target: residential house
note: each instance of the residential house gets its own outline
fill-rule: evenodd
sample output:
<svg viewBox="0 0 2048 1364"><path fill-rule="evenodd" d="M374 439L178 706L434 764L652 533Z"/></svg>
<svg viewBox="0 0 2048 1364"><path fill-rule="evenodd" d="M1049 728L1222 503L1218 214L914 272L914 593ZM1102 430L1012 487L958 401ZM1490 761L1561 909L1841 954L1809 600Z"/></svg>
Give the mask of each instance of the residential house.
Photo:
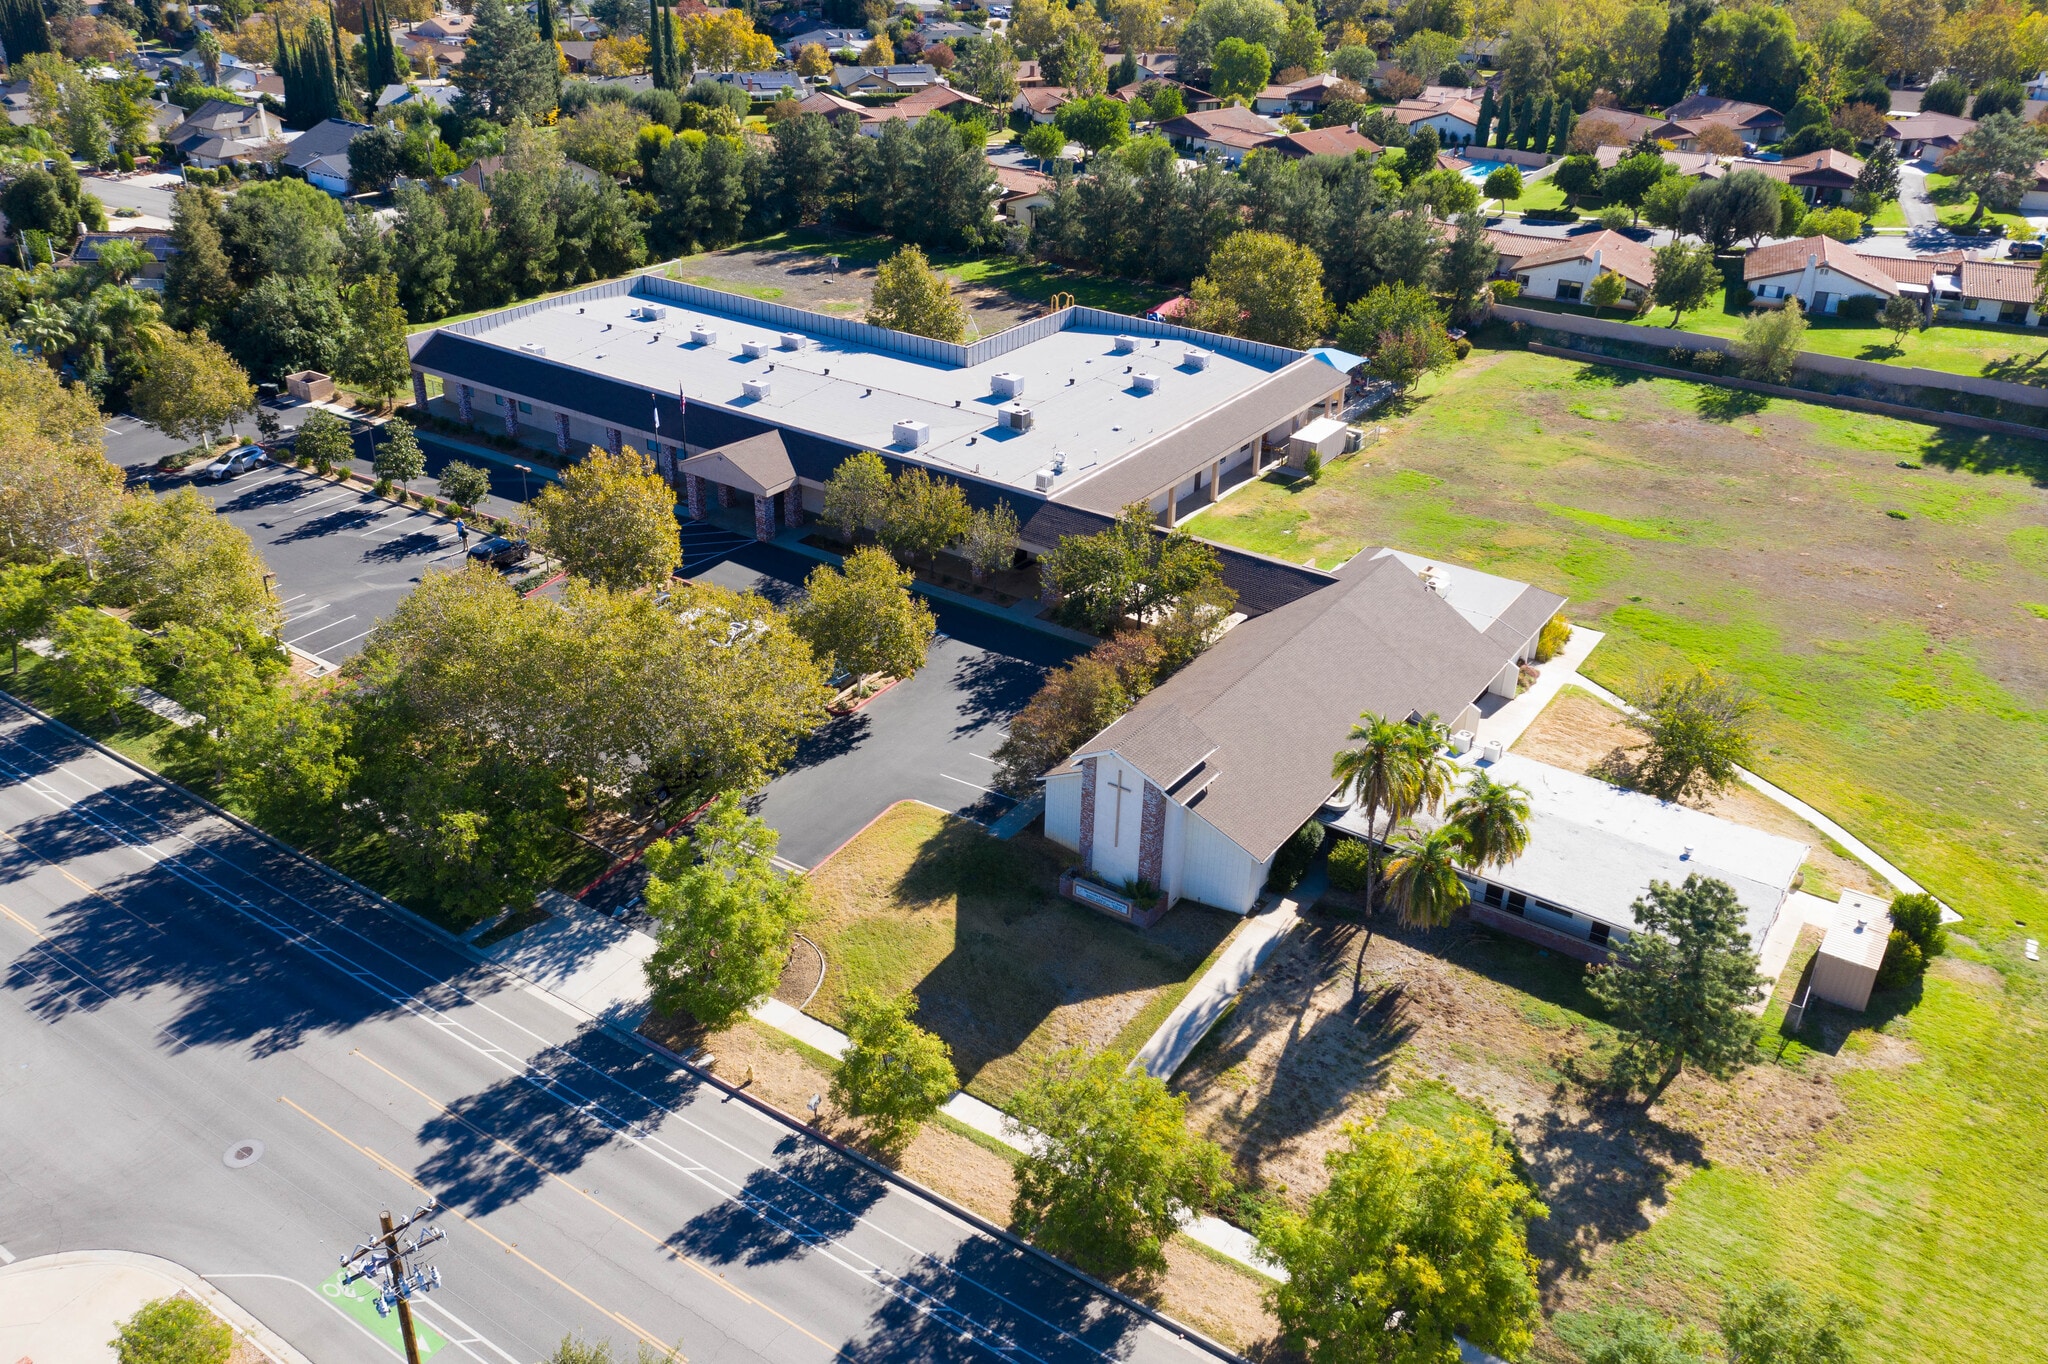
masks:
<svg viewBox="0 0 2048 1364"><path fill-rule="evenodd" d="M252 161L284 140L284 130L278 118L261 105L247 105L218 100L205 101L171 131L165 144L190 164L204 169Z"/></svg>
<svg viewBox="0 0 2048 1364"><path fill-rule="evenodd" d="M1844 298L1870 297L1882 300L1899 295L1901 286L1885 268L1846 245L1824 235L1776 242L1753 249L1744 256L1744 283L1759 303L1772 304L1796 298L1808 314L1834 314Z"/></svg>
<svg viewBox="0 0 2048 1364"><path fill-rule="evenodd" d="M424 80L386 86L380 93L377 102L378 110L411 103L423 104L438 112L453 109L458 92L453 82L443 79Z"/></svg>
<svg viewBox="0 0 2048 1364"><path fill-rule="evenodd" d="M1662 153L1662 159L1680 176L1693 179L1720 178L1726 174L1726 168L1719 157L1709 153L1667 151ZM1603 144L1596 148L1593 154L1597 164L1603 172L1612 168L1631 153L1627 145Z"/></svg>
<svg viewBox="0 0 2048 1364"><path fill-rule="evenodd" d="M830 121L843 114L850 114L859 119L873 112L871 108L840 96L828 90L816 90L798 103L798 112L803 113L816 113Z"/></svg>
<svg viewBox="0 0 2048 1364"><path fill-rule="evenodd" d="M1476 134L1479 115L1479 105L1469 99L1427 100L1418 98L1402 101L1391 110L1391 116L1412 135L1422 127L1433 127L1443 145L1468 145Z"/></svg>
<svg viewBox="0 0 2048 1364"><path fill-rule="evenodd" d="M816 27L799 33L779 45L784 56L792 60L807 46L819 46L828 54L848 50L858 52L868 44L869 37L864 29Z"/></svg>
<svg viewBox="0 0 2048 1364"><path fill-rule="evenodd" d="M1015 75L1020 89L1028 89L1045 86L1048 82L1044 74L1041 62L1035 59L1016 61L1015 68Z"/></svg>
<svg viewBox="0 0 2048 1364"><path fill-rule="evenodd" d="M72 252L72 264L87 265L99 261L101 248L110 243L120 241L140 246L150 254L151 260L129 282L131 287L153 292L162 292L169 259L178 252L171 237L160 232L139 231L135 232L93 232L82 234Z"/></svg>
<svg viewBox="0 0 2048 1364"><path fill-rule="evenodd" d="M1033 227L1036 212L1051 202L1052 178L1042 173L1017 167L998 164L992 167L999 189L997 215L1029 230Z"/></svg>
<svg viewBox="0 0 2048 1364"><path fill-rule="evenodd" d="M1025 113L1036 123L1051 123L1059 108L1074 98L1073 91L1069 87L1039 84L1031 86L1021 86L1012 103L1013 110Z"/></svg>
<svg viewBox="0 0 2048 1364"><path fill-rule="evenodd" d="M310 183L337 198L346 196L350 188L349 145L358 134L369 130L370 125L341 119L327 119L302 133L292 141L281 160L283 166L299 172Z"/></svg>
<svg viewBox="0 0 2048 1364"><path fill-rule="evenodd" d="M1783 139L1785 128L1785 115L1764 105L1712 96L1703 89L1663 111L1667 120L1685 127L1686 137L1676 140L1675 145L1681 150L1696 150L1688 142L1696 138L1708 126L1723 126L1735 131L1747 142L1758 145L1771 144Z"/></svg>
<svg viewBox="0 0 2048 1364"><path fill-rule="evenodd" d="M885 66L858 67L835 66L831 83L834 88L848 95L875 95L908 94L926 88L939 80L937 69L927 64L916 63Z"/></svg>
<svg viewBox="0 0 2048 1364"><path fill-rule="evenodd" d="M985 30L972 25L957 22L932 19L922 23L914 30L915 36L928 46L940 43L950 44L963 39L976 39L984 36Z"/></svg>
<svg viewBox="0 0 2048 1364"><path fill-rule="evenodd" d="M1940 113L1923 112L1891 118L1883 134L1894 143L1900 160L1921 160L1931 167L1938 167L1946 157L1978 125L1974 119Z"/></svg>
<svg viewBox="0 0 2048 1364"><path fill-rule="evenodd" d="M1679 886L1693 873L1724 883L1736 895L1752 949L1760 947L1796 886L1808 845L1512 753L1489 757L1468 751L1460 759L1457 780L1460 791L1480 773L1523 789L1529 803L1526 850L1506 865L1460 874L1470 898L1469 916L1477 923L1521 937L1567 957L1599 962L1639 928L1633 906L1655 881ZM1368 830L1364 810L1352 805L1320 816L1333 831L1384 843L1389 835L1385 818ZM1445 820L1425 813L1411 823L1423 835Z"/></svg>
<svg viewBox="0 0 2048 1364"><path fill-rule="evenodd" d="M738 72L700 73L696 79L710 79L720 83L732 84L744 90L754 100L772 100L782 97L784 91L792 91L795 98L802 99L812 89L805 79L792 70L765 70Z"/></svg>
<svg viewBox="0 0 2048 1364"><path fill-rule="evenodd" d="M2048 214L2048 160L2043 160L2035 165L2032 185L2023 194L2019 208L2020 212L2029 216Z"/></svg>
<svg viewBox="0 0 2048 1364"><path fill-rule="evenodd" d="M393 33L396 44L415 66L421 66L429 57L438 69L461 64L467 52L466 42L434 39L417 33L401 31Z"/></svg>
<svg viewBox="0 0 2048 1364"><path fill-rule="evenodd" d="M1046 776L1046 835L1077 854L1080 870L1101 888L1143 883L1158 891L1161 908L1181 898L1244 914L1256 906L1278 849L1334 795L1330 761L1364 711L1401 719L1433 713L1468 731L1488 696L1512 696L1541 629L1565 603L1555 594L1487 574L1470 573L1454 586L1431 563L1384 549L1365 549L1337 572L1333 583L1238 625ZM1108 908L1120 897L1086 895L1083 901ZM1469 601L1448 596L1462 584Z"/></svg>
<svg viewBox="0 0 2048 1364"><path fill-rule="evenodd" d="M1620 232L1603 230L1550 240L1525 251L1512 261L1512 275L1527 296L1571 302L1582 301L1587 288L1602 272L1614 272L1625 281L1625 297L1638 300L1647 294L1654 280L1653 254L1648 245ZM1509 266L1504 255L1503 270Z"/></svg>
<svg viewBox="0 0 2048 1364"><path fill-rule="evenodd" d="M1573 138L1595 139L1598 145L1628 147L1646 137L1668 142L1675 146L1689 135L1688 131L1666 118L1646 115L1612 107L1593 107L1580 117Z"/></svg>
<svg viewBox="0 0 2048 1364"><path fill-rule="evenodd" d="M985 102L966 92L939 82L900 100L881 106L861 109L861 133L878 138L888 122L902 121L914 126L927 114L944 113L957 120L985 112L989 107Z"/></svg>
<svg viewBox="0 0 2048 1364"><path fill-rule="evenodd" d="M1332 88L1345 83L1342 77L1326 73L1286 84L1269 84L1254 97L1251 108L1259 114L1275 118L1289 113L1306 116L1320 111Z"/></svg>
<svg viewBox="0 0 2048 1364"><path fill-rule="evenodd" d="M504 156L494 155L480 158L461 170L443 178L443 183L452 186L458 183L466 183L480 190L487 189L487 182L504 168ZM565 169L578 178L594 186L605 186L614 183L605 174L573 159L564 161Z"/></svg>
<svg viewBox="0 0 2048 1364"><path fill-rule="evenodd" d="M1361 153L1369 157L1376 156L1384 149L1380 145L1349 127L1327 127L1307 129L1278 137L1266 145L1271 150L1289 160L1323 155L1348 156Z"/></svg>
<svg viewBox="0 0 2048 1364"><path fill-rule="evenodd" d="M1194 156L1214 156L1231 165L1237 165L1250 150L1270 144L1279 132L1278 125L1241 106L1230 106L1208 111L1192 112L1161 124L1159 130L1177 147Z"/></svg>
<svg viewBox="0 0 2048 1364"><path fill-rule="evenodd" d="M1199 111L1220 108L1223 102L1206 90L1163 77L1145 76L1138 80L1108 92L1115 98L1128 104L1145 97L1148 87L1172 86L1180 91L1184 111Z"/></svg>
<svg viewBox="0 0 2048 1364"><path fill-rule="evenodd" d="M571 73L580 74L586 70L594 54L595 40L557 39L557 45Z"/></svg>
<svg viewBox="0 0 2048 1364"><path fill-rule="evenodd" d="M442 11L422 22L409 26L407 32L413 36L438 43L467 44L476 20L473 14L451 11Z"/></svg>
<svg viewBox="0 0 2048 1364"><path fill-rule="evenodd" d="M1941 309L1942 318L2038 327L2042 324L2035 264L1997 260L1964 259L1957 269L1956 286L1961 298Z"/></svg>
<svg viewBox="0 0 2048 1364"><path fill-rule="evenodd" d="M8 83L0 87L0 110L4 110L8 123L13 126L24 126L33 123L35 115L33 96L29 82L25 79ZM184 117L181 109L178 117Z"/></svg>
<svg viewBox="0 0 2048 1364"><path fill-rule="evenodd" d="M1741 158L1728 163L1727 171L1754 170L1799 190L1810 206L1839 206L1853 191L1865 163L1852 155L1831 149L1821 149L1798 157L1774 162Z"/></svg>

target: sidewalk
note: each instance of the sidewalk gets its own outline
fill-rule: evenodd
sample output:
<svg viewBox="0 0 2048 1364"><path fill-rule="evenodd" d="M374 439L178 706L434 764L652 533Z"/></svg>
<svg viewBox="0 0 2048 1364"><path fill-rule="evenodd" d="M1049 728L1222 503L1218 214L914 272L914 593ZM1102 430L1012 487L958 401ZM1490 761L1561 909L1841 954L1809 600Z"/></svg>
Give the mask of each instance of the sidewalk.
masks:
<svg viewBox="0 0 2048 1364"><path fill-rule="evenodd" d="M1564 686L1574 684L1589 686L1579 675L1578 671L1592 651L1604 638L1604 633L1574 625L1565 649L1548 662L1537 666L1538 681L1494 712L1480 720L1475 731L1476 747L1498 738L1504 750L1512 747Z"/></svg>
<svg viewBox="0 0 2048 1364"><path fill-rule="evenodd" d="M306 1358L228 1296L182 1265L153 1256L121 1251L70 1251L18 1261L0 1268L0 1335L9 1364L77 1364L115 1359L110 1344L121 1324L146 1302L183 1293L202 1303L273 1364L309 1364Z"/></svg>

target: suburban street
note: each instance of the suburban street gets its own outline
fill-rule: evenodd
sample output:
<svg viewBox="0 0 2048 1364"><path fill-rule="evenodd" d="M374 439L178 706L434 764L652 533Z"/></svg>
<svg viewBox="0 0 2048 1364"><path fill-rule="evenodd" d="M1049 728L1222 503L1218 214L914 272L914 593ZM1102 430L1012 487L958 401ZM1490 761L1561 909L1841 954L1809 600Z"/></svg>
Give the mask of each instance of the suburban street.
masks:
<svg viewBox="0 0 2048 1364"><path fill-rule="evenodd" d="M568 1334L679 1346L688 1360L1193 1360L1199 1351L1110 1298L692 1076L619 1031L477 961L325 873L11 705L0 707L0 992L0 1134L8 1215L0 1240L9 1259L72 1249L125 1249L163 1256L197 1271L321 1363L392 1357L392 1329L334 1285L337 1259L374 1229L377 1214L440 1198L449 1239L430 1256L443 1281L422 1309L438 1356L486 1361L532 1361Z"/></svg>

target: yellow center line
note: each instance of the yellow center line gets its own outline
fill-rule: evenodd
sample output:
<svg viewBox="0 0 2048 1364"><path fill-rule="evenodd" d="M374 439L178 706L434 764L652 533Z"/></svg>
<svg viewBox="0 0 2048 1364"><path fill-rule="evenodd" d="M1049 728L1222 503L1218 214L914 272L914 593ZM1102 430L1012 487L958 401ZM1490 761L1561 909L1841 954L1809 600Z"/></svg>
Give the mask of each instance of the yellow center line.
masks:
<svg viewBox="0 0 2048 1364"><path fill-rule="evenodd" d="M547 1168L525 1152L452 1110L431 1095L356 1048L350 1052L417 1095L438 1112L469 1129L638 1233L702 1276L748 1304L768 1313L782 1323L836 1354L840 1350L772 1307L742 1290L714 1270L672 1247L664 1239L557 1172Z"/></svg>
<svg viewBox="0 0 2048 1364"><path fill-rule="evenodd" d="M0 828L0 838L19 848L32 858L53 870L92 897L102 901L112 908L154 928L158 927L111 898L99 888L83 880L63 865L43 856L8 831Z"/></svg>
<svg viewBox="0 0 2048 1364"><path fill-rule="evenodd" d="M671 1349L667 1342L620 1313L604 1307L457 1209L445 1208L464 1223L597 1311L633 1332L648 1344L663 1350ZM286 1096L280 1096L278 1100L385 1170L439 1201L428 1186L387 1158L348 1137ZM687 1357L677 1351L665 1357L679 1364L687 1364Z"/></svg>
<svg viewBox="0 0 2048 1364"><path fill-rule="evenodd" d="M0 904L0 913L26 929L39 940L47 940L47 936L33 924L3 904Z"/></svg>

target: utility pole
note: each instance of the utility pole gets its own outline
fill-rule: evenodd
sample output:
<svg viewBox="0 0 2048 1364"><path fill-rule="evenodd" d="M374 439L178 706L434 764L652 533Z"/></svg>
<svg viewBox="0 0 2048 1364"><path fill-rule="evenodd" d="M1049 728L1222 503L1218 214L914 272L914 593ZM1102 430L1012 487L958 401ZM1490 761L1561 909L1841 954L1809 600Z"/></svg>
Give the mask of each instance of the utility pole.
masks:
<svg viewBox="0 0 2048 1364"><path fill-rule="evenodd" d="M356 1247L339 1261L348 1272L342 1280L344 1285L362 1279L373 1281L379 1291L374 1305L381 1316L396 1310L408 1364L421 1364L410 1299L416 1293L423 1294L440 1285L439 1269L417 1266L409 1270L405 1261L446 1238L445 1230L430 1226L406 1241L400 1235L440 1210L437 1203L432 1203L415 1208L405 1220L395 1224L390 1210L380 1212L380 1232L376 1239Z"/></svg>

